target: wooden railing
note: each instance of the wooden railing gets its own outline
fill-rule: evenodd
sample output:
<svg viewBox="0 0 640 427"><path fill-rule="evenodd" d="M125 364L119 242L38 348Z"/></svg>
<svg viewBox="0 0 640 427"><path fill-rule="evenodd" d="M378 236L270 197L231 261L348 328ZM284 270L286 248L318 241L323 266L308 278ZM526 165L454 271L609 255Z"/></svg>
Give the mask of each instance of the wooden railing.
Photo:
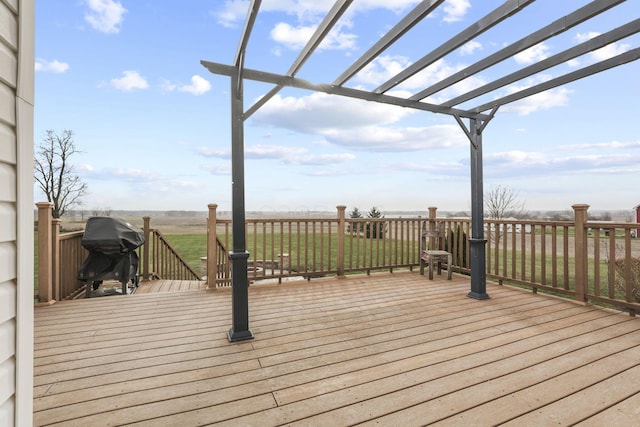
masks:
<svg viewBox="0 0 640 427"><path fill-rule="evenodd" d="M486 262L487 276L492 278L530 287L535 291L539 289L544 289L568 296L575 297L574 276L575 271L572 267L575 261L573 244L575 232L574 222L550 222L514 220L486 220L485 225L485 236L487 240L486 251Z"/></svg>
<svg viewBox="0 0 640 427"><path fill-rule="evenodd" d="M77 231L75 232L60 234L59 241L59 273L55 282L53 299L60 300L74 297L84 289L84 284L77 280L78 271L88 255L88 251L82 247L81 242L83 231Z"/></svg>
<svg viewBox="0 0 640 427"><path fill-rule="evenodd" d="M527 287L536 292L540 290L585 302L593 302L627 310L634 315L640 308L640 239L633 238L638 232L638 224L586 222L587 205L575 205L574 221L492 220L485 220L486 275L500 283ZM470 219L438 218L435 208L430 208L428 218L403 218L355 219L345 218L344 207L338 207L337 218L309 219L251 219L246 221L247 250L250 254L248 275L251 282L274 278L278 283L287 277L295 276L309 279L314 277L380 270L392 271L397 268L412 268L419 265L419 243L421 231L436 223L445 225L445 249L453 253L453 271L470 275L470 249L471 223ZM229 248L231 220L215 220L215 205L210 205L209 229ZM220 285L221 279L212 276L209 281L215 280ZM225 286L229 285L229 277L225 276Z"/></svg>
<svg viewBox="0 0 640 427"><path fill-rule="evenodd" d="M397 268L412 268L418 265L418 258L421 224L425 221L417 218L348 219L344 217L344 207L339 207L338 218L258 219L246 219L247 250L250 254L248 276L251 281L271 279L280 282L287 277L301 277L307 279L330 275L343 275L347 273L383 270L392 271ZM211 263L207 262L208 282L223 286L231 286L228 257L222 258L218 256L231 242L231 220L215 220L216 205L209 205L209 243L215 238L218 243L217 255L213 253L208 254L208 259L218 259L218 264L211 267ZM218 274L221 269L225 270L225 275Z"/></svg>
<svg viewBox="0 0 640 427"><path fill-rule="evenodd" d="M633 316L640 310L640 241L638 237L639 224L587 221L588 205L574 205L574 221L503 221L485 220L486 254L486 275L503 283L509 283L530 288L535 292L541 289L557 295L568 297L584 303L590 302L628 311ZM469 271L463 267L458 265L461 271Z"/></svg>
<svg viewBox="0 0 640 427"><path fill-rule="evenodd" d="M142 273L143 279L155 278L160 279L185 280L200 280L198 273L184 260L165 238L159 230L147 228L149 217L145 217L145 242L141 248L142 258Z"/></svg>
<svg viewBox="0 0 640 427"><path fill-rule="evenodd" d="M536 292L540 290L585 302L601 304L635 313L640 309L640 239L636 239L640 225L629 223L592 222L587 220L587 205L574 205L574 221L485 220L486 276L501 283L527 287ZM419 249L421 232L437 223L445 228L445 249L453 253L452 271L470 275L470 245L471 227L469 219L438 218L436 208L430 208L427 218L345 218L345 207L339 206L335 218L308 218L250 219L246 221L246 248L250 255L248 276L251 282L270 280L280 282L289 277L310 279L315 277L406 268L411 269L419 265ZM62 299L78 291L75 275L86 254L79 244L81 232L57 236L58 224L49 217L50 226L39 227L39 247L41 255L43 245L58 248L49 258L41 256L39 262L41 300ZM166 279L199 280L198 274L180 256L159 231L149 228L149 218L145 217L145 244L140 252L143 278L160 277ZM232 245L231 220L215 218L217 206L212 204L209 208L206 260L206 281L217 286L231 286L231 272L228 249Z"/></svg>

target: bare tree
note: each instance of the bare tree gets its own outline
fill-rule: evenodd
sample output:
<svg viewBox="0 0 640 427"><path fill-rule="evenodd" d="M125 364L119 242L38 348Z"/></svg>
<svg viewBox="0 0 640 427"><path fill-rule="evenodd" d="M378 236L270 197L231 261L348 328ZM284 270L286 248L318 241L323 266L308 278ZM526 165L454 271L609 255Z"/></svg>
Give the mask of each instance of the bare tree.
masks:
<svg viewBox="0 0 640 427"><path fill-rule="evenodd" d="M48 201L54 204L52 214L54 218L61 218L65 211L75 205L80 203L81 198L86 192L87 186L73 170L73 166L70 162L70 158L77 153L73 139L73 132L65 129L60 136L52 130L47 130L44 138L38 148L35 158L34 171L35 179Z"/></svg>
<svg viewBox="0 0 640 427"><path fill-rule="evenodd" d="M506 185L498 185L484 195L485 213L488 218L491 219L501 220L508 217L522 217L525 213L525 205L519 198L518 192Z"/></svg>

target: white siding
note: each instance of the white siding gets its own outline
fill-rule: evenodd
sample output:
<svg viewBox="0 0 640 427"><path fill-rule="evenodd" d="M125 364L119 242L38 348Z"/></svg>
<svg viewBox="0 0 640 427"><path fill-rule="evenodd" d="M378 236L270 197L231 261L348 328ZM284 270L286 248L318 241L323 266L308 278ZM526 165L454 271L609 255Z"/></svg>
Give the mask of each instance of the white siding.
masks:
<svg viewBox="0 0 640 427"><path fill-rule="evenodd" d="M33 179L32 164L33 160L34 20L34 0L0 0L0 427L11 426L28 426L32 424L33 392Z"/></svg>

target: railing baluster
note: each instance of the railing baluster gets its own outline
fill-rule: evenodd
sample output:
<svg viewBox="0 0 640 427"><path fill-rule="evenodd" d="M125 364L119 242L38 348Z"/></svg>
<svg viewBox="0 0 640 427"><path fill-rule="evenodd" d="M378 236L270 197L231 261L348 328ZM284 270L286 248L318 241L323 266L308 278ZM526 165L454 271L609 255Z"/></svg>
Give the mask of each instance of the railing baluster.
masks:
<svg viewBox="0 0 640 427"><path fill-rule="evenodd" d="M502 232L504 237L502 243L502 272L503 276L507 276L507 264L508 266L507 248L508 248L507 243L509 235L508 234L509 227L513 228L516 225L512 224L508 224L506 222L503 226L503 232Z"/></svg>
<svg viewBox="0 0 640 427"><path fill-rule="evenodd" d="M530 258L530 281L534 283L536 282L536 228L534 224L530 224L530 253L531 251Z"/></svg>
<svg viewBox="0 0 640 427"><path fill-rule="evenodd" d="M544 224L540 226L541 242L541 253L540 257L541 271L541 282L543 285L547 285L546 276L546 264L547 260L546 255L546 229Z"/></svg>
<svg viewBox="0 0 640 427"><path fill-rule="evenodd" d="M551 251L552 251L551 257L552 261L551 260L552 274L552 286L557 288L557 226L554 222L551 229L551 243L552 247Z"/></svg>
<svg viewBox="0 0 640 427"><path fill-rule="evenodd" d="M600 256L600 228L594 228L593 231L594 253L593 256L593 271L594 289L594 293L596 296L600 296L600 265L601 261Z"/></svg>
<svg viewBox="0 0 640 427"><path fill-rule="evenodd" d="M520 265L521 269L520 279L524 281L526 280L526 225L522 223L520 232L521 252L521 261Z"/></svg>
<svg viewBox="0 0 640 427"><path fill-rule="evenodd" d="M564 225L563 228L563 281L565 290L570 290L569 271L569 226Z"/></svg>

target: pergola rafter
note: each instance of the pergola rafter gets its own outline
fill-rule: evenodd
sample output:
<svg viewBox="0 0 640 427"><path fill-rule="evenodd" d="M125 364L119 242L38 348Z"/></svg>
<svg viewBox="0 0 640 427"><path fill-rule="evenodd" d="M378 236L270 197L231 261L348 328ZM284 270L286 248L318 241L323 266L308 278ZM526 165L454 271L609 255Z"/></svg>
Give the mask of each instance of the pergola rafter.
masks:
<svg viewBox="0 0 640 427"><path fill-rule="evenodd" d="M354 0L337 0L327 14L285 75L244 68L244 57L251 33L261 5L261 0L251 0L233 64L227 65L206 61L200 62L212 73L231 77L232 141L233 249L231 256L233 263L233 324L228 336L230 342L254 338L248 323L248 288L244 193L244 122L283 88L288 87L314 91L452 116L462 128L470 143L472 234L470 240L471 260L471 289L468 296L481 300L489 297L486 292L485 251L483 208L482 132L502 106L636 60L640 58L640 48L633 49L508 95L494 99L471 108L456 107L499 89L640 32L640 20L637 16L607 32L552 56L441 103L426 102L422 100L504 61L525 50L554 37L621 4L627 0L594 0L582 7L541 27L536 31L406 98L386 93L470 41L513 16L526 10L536 0L508 0L371 91L343 86L354 76L400 39L416 25L436 12L445 0L423 0L346 69L331 83L313 83L295 76L317 49L352 4ZM275 86L245 112L243 101L243 83L247 79ZM469 120L468 127L462 120Z"/></svg>
<svg viewBox="0 0 640 427"><path fill-rule="evenodd" d="M585 54L596 50L614 42L638 32L640 25L640 18L633 21L564 51L519 70L459 96L441 104L443 106L452 106L457 105L518 81L555 66L561 64Z"/></svg>
<svg viewBox="0 0 640 427"><path fill-rule="evenodd" d="M486 57L429 87L410 97L411 100L419 100L438 92L459 82L515 55L533 46L570 29L592 17L620 3L625 0L616 0L607 2L595 3L591 3L570 14L558 19L552 23L529 35L515 42L495 53Z"/></svg>
<svg viewBox="0 0 640 427"><path fill-rule="evenodd" d="M423 70L445 56L498 24L536 0L509 0L453 37L418 60L374 90L377 93L383 93L395 87L417 73Z"/></svg>

